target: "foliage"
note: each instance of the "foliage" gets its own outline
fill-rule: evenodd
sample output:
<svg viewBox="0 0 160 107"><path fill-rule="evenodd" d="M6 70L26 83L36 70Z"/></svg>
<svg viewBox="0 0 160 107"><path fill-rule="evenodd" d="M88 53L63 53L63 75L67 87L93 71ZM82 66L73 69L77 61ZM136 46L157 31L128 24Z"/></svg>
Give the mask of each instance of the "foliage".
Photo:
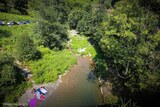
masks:
<svg viewBox="0 0 160 107"><path fill-rule="evenodd" d="M132 104L131 100L125 101L124 99L120 99L120 104L118 104L118 107L139 107L133 102Z"/></svg>
<svg viewBox="0 0 160 107"><path fill-rule="evenodd" d="M17 48L16 46L17 51L18 59L22 61L27 60L35 59L36 57L36 48L35 48L33 40L28 36L26 35L22 35L24 36L20 36L17 40Z"/></svg>
<svg viewBox="0 0 160 107"><path fill-rule="evenodd" d="M81 0L46 0L29 0L28 2L21 0L1 0L0 11L5 11L11 13L17 13L15 14L11 14L0 12L0 20L4 21L5 23L9 21L20 21L29 20L34 23L19 26L15 25L10 27L6 26L0 26L0 46L2 51L6 50L13 54L14 58L17 54L17 47L21 50L20 56L26 56L21 59L31 59L35 54L37 46L42 55L41 59L35 60L31 60L27 62L33 73L36 84L39 83L55 81L59 75L63 73L76 63L76 59L74 55L65 49L66 44L69 39L67 35L67 24L72 29L76 29L81 34L87 36L82 36L78 35L74 36L70 36L70 40L67 47L75 54L84 55L91 55L94 59L97 76L105 79L112 75L111 81L113 85L113 90L117 92L118 97L127 97L127 102L121 101L119 106L127 106L132 105L128 99L132 99L137 92L148 93L156 95L155 93L159 92L160 84L159 80L160 72L160 49L159 12L159 4L158 0ZM2 91L5 89L10 91L18 89L14 87L21 87L20 90L23 88L25 83L21 85L15 82L20 78L15 78L17 70L16 70L12 60L9 60L3 56L1 63L6 63L1 66L0 65L1 75L5 75L1 83L13 84L16 86L8 87L0 87ZM13 96L14 91L11 95L5 93L2 93L9 96L4 99L11 100L18 99ZM111 103L115 104L116 97L112 96L108 98ZM29 43L24 42L22 38L26 36L27 33ZM18 14L29 14L31 13L33 17L26 15L15 15ZM17 45L17 39L21 45ZM23 45L29 47L23 49ZM25 50L28 54L24 54ZM138 98L133 100L138 101ZM26 51L28 49L33 51ZM115 8L112 8L113 4Z"/></svg>
<svg viewBox="0 0 160 107"><path fill-rule="evenodd" d="M40 59L36 61L31 61L30 60L29 65L32 71L34 80L35 80L35 83L44 83L53 82L57 80L59 75L60 75L67 71L72 65L76 63L76 58L71 52L67 50L57 51L56 52L49 49L50 48L39 47L39 50L42 54L44 56Z"/></svg>
<svg viewBox="0 0 160 107"><path fill-rule="evenodd" d="M27 13L28 5L28 0L1 0L0 2L2 6L0 9L0 11L12 13L14 13L26 15L29 13Z"/></svg>
<svg viewBox="0 0 160 107"><path fill-rule="evenodd" d="M144 8L139 7L136 1L132 3L124 1L116 4L116 9L111 12L108 17L108 22L104 23L104 28L105 26L106 30L104 37L103 35L100 41L100 45L102 49L105 54L105 56L111 59L109 62L110 69L116 73L120 78L125 79L129 79L126 84L127 87L131 89L132 92L138 90L137 87L142 87L138 85L144 82L142 82L139 77L141 76L145 77L144 73L150 72L154 73L159 69L152 69L157 66L159 66L153 60L157 60L155 58L156 58L159 52L157 51L158 52L153 51L158 44L156 44L160 41L154 39L154 35L156 35L157 31L155 30L157 26L157 17L147 10L142 9ZM146 67L151 65L148 63L147 65L148 60L151 64L153 61L153 68L151 67ZM139 9L135 12L130 12L136 8L137 8ZM150 58L153 54L153 56L155 57L151 60L146 58ZM125 9L123 5L123 4L125 3L126 4ZM143 15L147 16L149 17L143 17ZM139 20L141 23L136 22ZM136 83L139 82L139 84ZM135 17L136 14L136 19Z"/></svg>
<svg viewBox="0 0 160 107"><path fill-rule="evenodd" d="M14 56L18 55L16 53L16 44L17 38L25 34L26 34L31 37L34 41L35 42L39 41L38 40L36 37L36 36L33 31L33 29L35 25L36 24L29 24L27 25L22 25L18 26L20 25L15 25L10 27L6 26L0 26L0 28L3 32L4 31L2 36L3 36L0 40L0 45L4 51L5 50L6 50L13 54ZM4 37L4 36L8 36L9 37ZM5 31L5 35L4 33Z"/></svg>
<svg viewBox="0 0 160 107"><path fill-rule="evenodd" d="M98 1L100 0L67 0L65 1L69 4L68 5L71 9L72 10L86 10L86 6L87 7L90 5L94 5L98 4Z"/></svg>
<svg viewBox="0 0 160 107"><path fill-rule="evenodd" d="M105 99L106 104L112 107L113 106L115 106L118 102L118 97L112 94L108 94Z"/></svg>
<svg viewBox="0 0 160 107"><path fill-rule="evenodd" d="M22 17L22 15L18 15L14 14L4 13L0 12L0 20L2 20L6 23L10 21L19 21L30 20L31 22L30 24L26 25L15 25L10 27L8 26L0 26L0 35L1 33L0 46L4 49L2 50L6 50L14 54L15 53L15 49L16 45L15 47L17 37L21 36L22 35L27 33L30 37L34 38L33 36L34 32L33 34L33 29L35 25L35 23L32 23L36 20L35 19L28 16L23 15Z"/></svg>
<svg viewBox="0 0 160 107"><path fill-rule="evenodd" d="M64 24L67 20L69 9L69 7L68 7L66 2L63 0L48 0L47 2L43 0L39 0L39 1L34 0L33 7L35 8L35 12L36 11L39 13L40 17L44 19L45 20L49 21L51 23L56 23L54 22L62 23Z"/></svg>
<svg viewBox="0 0 160 107"><path fill-rule="evenodd" d="M51 23L53 24L43 23L44 22L40 23L41 28L40 29L42 36L41 34L42 38L42 44L45 46L50 48L51 49L59 50L64 49L66 43L68 39L67 30L65 26L58 23Z"/></svg>
<svg viewBox="0 0 160 107"><path fill-rule="evenodd" d="M82 10L74 10L70 12L69 17L69 24L71 29L75 29L77 26L78 22L82 19L84 14L88 14L84 11Z"/></svg>
<svg viewBox="0 0 160 107"><path fill-rule="evenodd" d="M26 83L22 74L20 74L20 72L17 68L14 63L14 58L11 56L12 55L5 52L1 52L3 53L0 53L0 88L1 92L0 93L1 101L10 102L16 102L22 93L27 87Z"/></svg>
<svg viewBox="0 0 160 107"><path fill-rule="evenodd" d="M5 30L0 29L0 38L4 37L8 37L11 36L11 33Z"/></svg>
<svg viewBox="0 0 160 107"><path fill-rule="evenodd" d="M0 88L2 92L4 92L2 96L4 97L4 100L3 98L4 102L10 103L14 103L18 101L21 96L29 86L28 87L28 83L24 82L20 83L22 84L16 84L12 86L11 86L2 87Z"/></svg>
<svg viewBox="0 0 160 107"><path fill-rule="evenodd" d="M1 53L0 56L0 86L7 85L11 85L15 83L16 83L16 73L13 63L13 59L14 61L13 57L12 57L6 53Z"/></svg>
<svg viewBox="0 0 160 107"><path fill-rule="evenodd" d="M78 31L83 34L87 35L91 35L92 36L95 32L98 28L99 30L100 23L103 21L104 17L103 13L99 12L95 12L97 13L92 13L88 14L90 13L84 15L83 17L78 23L76 28L77 30Z"/></svg>
<svg viewBox="0 0 160 107"><path fill-rule="evenodd" d="M99 3L103 5L106 5L104 6L108 9L112 7L112 2L115 0L99 0Z"/></svg>
<svg viewBox="0 0 160 107"><path fill-rule="evenodd" d="M25 21L26 20L35 21L35 18L33 18L27 15L22 15L12 14L1 12L0 13L0 20L7 22L10 21Z"/></svg>
<svg viewBox="0 0 160 107"><path fill-rule="evenodd" d="M88 55L92 56L93 59L96 55L97 54L96 51L93 46L89 43L88 38L84 36L77 35L75 36L70 36L70 42L71 40L70 45L73 52L74 53L80 55ZM81 52L80 50L85 50Z"/></svg>

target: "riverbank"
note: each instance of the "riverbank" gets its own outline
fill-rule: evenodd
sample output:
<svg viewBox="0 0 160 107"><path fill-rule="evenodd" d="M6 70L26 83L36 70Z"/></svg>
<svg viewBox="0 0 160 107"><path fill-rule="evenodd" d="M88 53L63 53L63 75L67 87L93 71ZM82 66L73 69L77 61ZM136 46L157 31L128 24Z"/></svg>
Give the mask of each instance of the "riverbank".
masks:
<svg viewBox="0 0 160 107"><path fill-rule="evenodd" d="M33 87L37 89L38 88L42 86L46 87L47 91L48 91L46 95L46 98L54 92L58 85L61 81L61 78L60 78L54 83L43 84L37 85L33 85ZM34 94L30 92L32 92L32 88L28 89L27 89L25 93L21 96L18 102L20 104L29 104L30 99L34 98Z"/></svg>
<svg viewBox="0 0 160 107"><path fill-rule="evenodd" d="M34 94L32 92L32 88L33 88L37 89L38 88L42 86L44 86L47 90L47 92L45 96L45 99L49 97L57 88L60 83L62 82L61 78L63 78L61 77L65 75L70 71L66 71L64 74L60 75L59 76L58 80L53 83L52 82L43 84L36 84L35 85L34 80L32 80L32 76L29 76L29 80L33 82L32 83L33 86L25 91L25 92L20 98L18 102L18 104L22 105L26 105L26 107L28 107L30 99L34 98ZM73 67L75 66L77 65L73 65ZM38 105L40 105L39 103Z"/></svg>
<svg viewBox="0 0 160 107"><path fill-rule="evenodd" d="M88 96L92 96L85 100L92 99L92 102L90 102L90 106L91 105L99 105L103 104L104 100L102 96L103 94L102 90L101 88L102 95L100 92L100 84L98 80L92 72L90 66L93 62L92 58L95 56L96 52L94 49L95 48L91 45L86 37L77 35L77 32L73 30L69 32L71 36L70 41L72 41L68 43L69 51L76 56L78 60L76 65L73 66L69 71L70 72L65 72L64 74L60 75L58 80L54 83L45 84L35 85L33 81L33 87L36 88L40 87L41 86L45 86L48 92L46 95L45 101L44 102L50 101L51 105L53 102L53 101L56 101L55 96L55 94L59 92L56 90L61 90L62 92L60 93L63 93L64 90L67 86L69 92L75 91L75 97L76 96L82 97L83 93L80 94L82 95L77 95L76 93L83 92L82 90L86 90L86 95L89 94ZM19 101L19 103L23 104L29 103L29 100L33 98L35 96L31 93L31 89L28 89L21 97ZM67 95L66 93L66 97L68 97L72 99L70 100L75 100L71 98L71 95ZM80 49L82 49L85 48L84 52L79 52ZM59 87L64 87L61 89L57 88ZM50 98L53 94L54 96L55 97ZM78 46L77 42L81 42L80 43ZM64 78L68 78L66 77L69 77L69 78L65 80ZM72 81L69 81L71 77ZM74 89L75 87L80 87L75 89ZM90 53L91 49L92 51L90 55ZM93 91L90 93L91 89ZM87 43L87 47L86 49L86 45ZM76 79L79 78L79 80ZM63 85L63 86L60 85L64 84ZM69 85L71 87L68 87ZM90 89L90 90L87 89L91 88ZM77 99L78 101L80 100L78 99ZM68 103L70 102L68 101L67 101ZM84 56L86 57L81 57ZM69 75L71 76L70 78ZM81 75L82 77L79 76ZM57 101L58 102L59 98ZM89 102L87 102L88 103L89 105ZM44 103L47 104L49 103ZM85 42L85 46L84 44ZM87 98L87 96L85 97ZM50 100L54 100L52 101ZM64 76L65 75L67 76ZM75 78L76 77L78 78ZM78 84L80 85L77 85Z"/></svg>
<svg viewBox="0 0 160 107"><path fill-rule="evenodd" d="M100 87L101 93L103 97L104 103L106 103L105 100L106 96L107 97L110 93L111 95L112 87L111 83L107 80L105 80L98 78L99 81L101 85Z"/></svg>
<svg viewBox="0 0 160 107"><path fill-rule="evenodd" d="M96 81L96 77L89 71L90 67L91 62L92 64L92 59L89 57L78 57L78 61L76 65L75 65L67 72L59 76L59 79L54 83L43 84L37 85L33 85L34 88L37 88L41 86L45 86L48 92L47 92L45 100L40 104L38 100L37 103L37 107L42 106L42 107L48 104L50 104L47 106L51 106L53 103L58 105L61 103L57 102L61 100L61 99L65 99L64 103L69 104L70 104L70 101L73 102L75 101L75 105L79 102L84 100L84 101L86 100L87 102L83 105L99 105L103 104L103 100L102 95L100 92L98 78ZM31 93L31 89L28 89L20 98L18 103L21 104L29 104L29 100L33 98L34 98L34 94ZM65 98L60 98L61 94L59 93L63 93L62 97L65 96ZM70 92L73 94L71 95L67 95L71 93ZM74 95L73 99L72 100L72 95ZM79 99L75 100L73 100L77 98ZM87 101L90 99L92 101ZM65 93L66 91L67 89L67 93ZM70 99L69 101L67 100ZM61 106L63 106L62 104ZM85 93L87 94L84 94ZM81 100L80 99L81 97Z"/></svg>
<svg viewBox="0 0 160 107"><path fill-rule="evenodd" d="M79 58L78 56L78 64L71 68L71 69L66 75L62 76L61 81L63 82L59 83L59 84L56 90L44 101L42 103L40 107L45 107L43 106L51 107L55 106L56 107L66 107L66 106L70 107L74 107L76 106L81 107L94 106L101 105L103 104L103 100L102 95L99 88L99 82L92 71L91 72L90 65L92 61L93 60L89 57L84 57L80 56Z"/></svg>

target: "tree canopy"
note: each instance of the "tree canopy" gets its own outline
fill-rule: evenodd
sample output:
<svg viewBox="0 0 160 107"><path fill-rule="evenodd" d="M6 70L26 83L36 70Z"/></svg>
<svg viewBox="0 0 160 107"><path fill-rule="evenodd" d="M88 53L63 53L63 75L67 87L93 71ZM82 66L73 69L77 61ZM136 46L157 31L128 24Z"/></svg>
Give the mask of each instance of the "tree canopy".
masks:
<svg viewBox="0 0 160 107"><path fill-rule="evenodd" d="M36 48L35 48L33 40L27 35L22 35L24 36L20 36L17 40L17 48L16 46L17 50L18 59L23 61L24 60L29 60L37 58L36 57Z"/></svg>

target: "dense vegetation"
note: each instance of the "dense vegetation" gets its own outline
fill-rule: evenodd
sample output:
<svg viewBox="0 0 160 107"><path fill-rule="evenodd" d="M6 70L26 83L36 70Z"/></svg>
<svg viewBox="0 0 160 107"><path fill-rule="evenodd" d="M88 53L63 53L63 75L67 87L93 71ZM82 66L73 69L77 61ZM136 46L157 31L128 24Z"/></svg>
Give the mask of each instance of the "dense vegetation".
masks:
<svg viewBox="0 0 160 107"><path fill-rule="evenodd" d="M160 105L158 101L160 93L160 29L159 31L160 23L159 9L160 5L159 0L46 0L21 0L2 0L0 3L0 20L5 22L12 21L19 21L30 20L31 23L27 25L15 25L10 27L6 26L0 26L0 52L3 54L0 54L0 89L2 90L0 94L0 100L13 102L14 97L18 98L23 91L21 87L25 86L26 82L24 77L19 72L20 70L16 63L17 60L21 62L23 66L27 67L33 74L33 78L36 83L41 83L55 81L58 77L58 75L62 74L74 64L76 63L76 55L91 55L95 63L95 72L97 76L105 80L109 80L112 84L112 94L106 97L107 106L118 106L122 107L135 106L145 106L150 104L154 105L158 104ZM21 90L17 96L9 95L7 93L4 89L13 91L16 89ZM71 36L67 31L71 29L77 30L79 34L75 36Z"/></svg>

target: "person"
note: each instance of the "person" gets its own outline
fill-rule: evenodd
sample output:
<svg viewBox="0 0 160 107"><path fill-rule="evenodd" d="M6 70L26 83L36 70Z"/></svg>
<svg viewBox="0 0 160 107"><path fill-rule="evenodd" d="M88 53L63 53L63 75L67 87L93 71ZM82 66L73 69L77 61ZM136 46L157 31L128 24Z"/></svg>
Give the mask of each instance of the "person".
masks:
<svg viewBox="0 0 160 107"><path fill-rule="evenodd" d="M47 92L47 91L45 87L43 86L41 86L40 90L43 94L44 96Z"/></svg>
<svg viewBox="0 0 160 107"><path fill-rule="evenodd" d="M36 88L32 88L31 93L35 94L34 93L36 92Z"/></svg>
<svg viewBox="0 0 160 107"><path fill-rule="evenodd" d="M42 93L40 96L40 100L41 104L42 102L45 98L45 97Z"/></svg>
<svg viewBox="0 0 160 107"><path fill-rule="evenodd" d="M39 91L37 91L35 95L35 99L36 97L39 101L40 99L40 97L41 95Z"/></svg>

